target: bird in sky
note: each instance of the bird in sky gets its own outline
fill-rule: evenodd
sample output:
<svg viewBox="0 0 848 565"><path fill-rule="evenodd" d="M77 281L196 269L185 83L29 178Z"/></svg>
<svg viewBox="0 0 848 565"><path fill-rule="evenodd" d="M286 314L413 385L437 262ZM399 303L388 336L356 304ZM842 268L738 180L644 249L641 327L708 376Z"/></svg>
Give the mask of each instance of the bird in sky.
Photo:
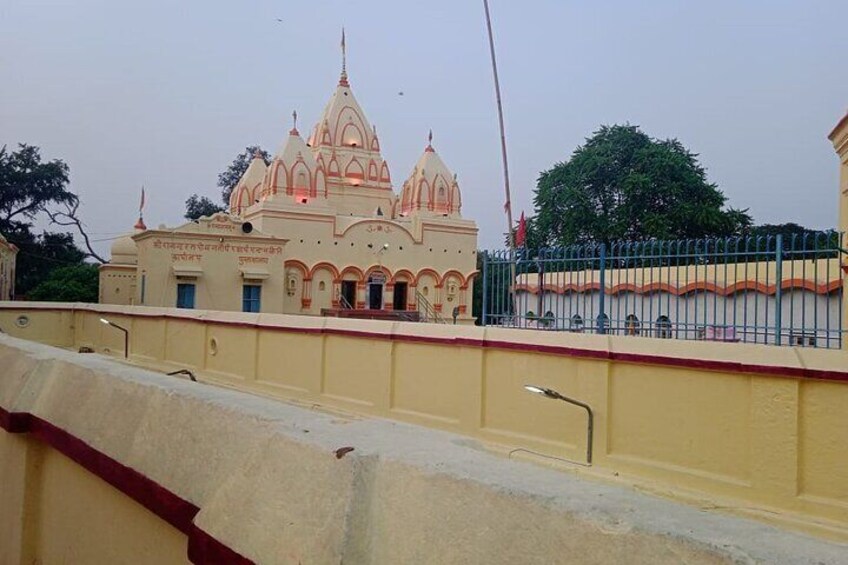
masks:
<svg viewBox="0 0 848 565"><path fill-rule="evenodd" d="M399 91L398 94L399 96L403 96L404 94L404 92L403 91Z"/></svg>

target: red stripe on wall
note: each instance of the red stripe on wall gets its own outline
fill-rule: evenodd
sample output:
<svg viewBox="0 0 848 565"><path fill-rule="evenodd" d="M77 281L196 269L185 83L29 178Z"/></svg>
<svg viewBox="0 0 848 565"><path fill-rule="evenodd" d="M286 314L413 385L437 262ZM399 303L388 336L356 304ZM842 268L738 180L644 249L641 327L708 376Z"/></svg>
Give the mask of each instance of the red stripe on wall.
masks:
<svg viewBox="0 0 848 565"><path fill-rule="evenodd" d="M131 498L188 536L188 558L194 564L219 564L224 563L246 564L253 563L196 526L193 521L200 508L146 476L99 451L68 432L37 416L23 412L10 412L0 406L0 428L10 433L26 433L50 446Z"/></svg>
<svg viewBox="0 0 848 565"><path fill-rule="evenodd" d="M314 335L335 335L367 339L376 339L401 342L439 344L541 353L545 354L652 365L691 368L713 371L761 374L770 376L848 382L848 371L843 371L809 368L765 365L684 357L630 353L552 345L533 344L518 342L457 337L457 338L384 333L336 328L308 328L274 325L266 323L240 322L205 318L201 319L173 314L115 313L111 314L132 318L160 319L194 323L257 329L287 333ZM68 312L73 310L66 308L41 308L37 311L49 311ZM5 307L4 310L28 311L32 309ZM78 308L82 312L99 313L94 309ZM727 347L735 347L740 344L721 344Z"/></svg>

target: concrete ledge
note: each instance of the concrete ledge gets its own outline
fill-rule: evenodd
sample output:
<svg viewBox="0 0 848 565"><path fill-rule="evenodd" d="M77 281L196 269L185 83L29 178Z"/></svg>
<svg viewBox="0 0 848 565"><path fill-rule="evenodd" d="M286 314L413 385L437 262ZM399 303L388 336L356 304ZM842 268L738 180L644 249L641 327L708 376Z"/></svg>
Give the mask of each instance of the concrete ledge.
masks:
<svg viewBox="0 0 848 565"><path fill-rule="evenodd" d="M20 302L0 302L0 312L80 312L110 314L138 319L161 319L302 334L336 335L405 342L460 345L483 348L533 352L599 360L776 376L848 382L848 351L779 347L756 344L676 340L661 340L643 337L631 337L490 327L461 326L375 320L359 320L276 314L259 314L150 307L70 303ZM8 333L25 338L25 332L9 326ZM55 345L72 345L73 338L71 334L69 343L49 342ZM46 342L40 335L36 340ZM67 333L73 334L70 326Z"/></svg>
<svg viewBox="0 0 848 565"><path fill-rule="evenodd" d="M259 563L547 563L566 560L585 563L634 562L668 563L765 562L796 563L843 563L848 546L825 542L741 518L720 515L561 472L499 457L468 438L391 421L340 416L178 379L120 364L97 355L81 355L0 335L0 403L6 427L24 414L64 433L96 453L125 467L198 510L189 528L209 535L204 541Z"/></svg>

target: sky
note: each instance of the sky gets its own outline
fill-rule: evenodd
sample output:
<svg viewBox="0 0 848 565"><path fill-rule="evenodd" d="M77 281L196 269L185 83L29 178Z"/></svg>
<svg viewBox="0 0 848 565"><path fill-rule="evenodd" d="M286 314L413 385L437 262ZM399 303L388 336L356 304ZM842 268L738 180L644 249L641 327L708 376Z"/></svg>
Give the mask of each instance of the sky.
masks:
<svg viewBox="0 0 848 565"><path fill-rule="evenodd" d="M501 245L506 227L498 126L482 0L412 0L214 1L0 0L0 146L26 143L39 146L45 159L62 159L71 167L70 189L82 197L82 217L101 251L136 222L140 187L147 189L146 225L180 225L186 198L194 192L219 200L216 177L246 145L258 144L274 152L284 140L296 109L301 133L310 130L336 86L340 68L340 29L345 26L350 83L370 122L376 126L397 192L434 132L434 147L458 177L463 196L463 215L479 222L481 249ZM631 123L655 138L677 138L695 154L733 207L748 208L757 223L793 222L820 229L837 227L838 160L826 136L848 109L848 74L845 69L847 5L846 0L644 1L490 0L504 107L514 211L530 213L538 174L564 160L601 125Z"/></svg>

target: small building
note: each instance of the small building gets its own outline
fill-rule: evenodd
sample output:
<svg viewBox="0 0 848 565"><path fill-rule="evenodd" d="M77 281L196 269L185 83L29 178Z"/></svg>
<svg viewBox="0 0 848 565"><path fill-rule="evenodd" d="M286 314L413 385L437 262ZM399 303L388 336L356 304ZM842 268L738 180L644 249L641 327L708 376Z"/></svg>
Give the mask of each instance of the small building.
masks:
<svg viewBox="0 0 848 565"><path fill-rule="evenodd" d="M14 299L15 287L16 265L16 260L18 249L15 245L9 242L0 234L0 300L10 300Z"/></svg>
<svg viewBox="0 0 848 565"><path fill-rule="evenodd" d="M112 244L112 261L101 267L100 303L151 305L219 310L282 312L283 252L286 240L267 236L254 229L251 224L224 213L190 222L173 229L162 227L155 229L138 228L136 235L121 237Z"/></svg>
<svg viewBox="0 0 848 565"><path fill-rule="evenodd" d="M774 261L608 269L603 274L597 270L561 271L519 274L515 290L516 325L575 332L594 332L645 337L776 343L779 334L775 324L781 324L779 333L782 343L801 346L838 347L841 339L842 277L838 254L831 258L783 260L779 274Z"/></svg>
<svg viewBox="0 0 848 565"><path fill-rule="evenodd" d="M344 65L334 93L305 141L298 130L296 112L288 136L268 164L257 153L231 194L228 212L170 229L147 230L141 222L133 233L114 242L111 261L101 269L101 302L108 303L374 318L454 320L471 324L472 281L476 275L477 225L461 215L462 200L458 180L433 147L431 132L423 152L397 194L394 190L388 164L382 157L380 139L353 94Z"/></svg>

